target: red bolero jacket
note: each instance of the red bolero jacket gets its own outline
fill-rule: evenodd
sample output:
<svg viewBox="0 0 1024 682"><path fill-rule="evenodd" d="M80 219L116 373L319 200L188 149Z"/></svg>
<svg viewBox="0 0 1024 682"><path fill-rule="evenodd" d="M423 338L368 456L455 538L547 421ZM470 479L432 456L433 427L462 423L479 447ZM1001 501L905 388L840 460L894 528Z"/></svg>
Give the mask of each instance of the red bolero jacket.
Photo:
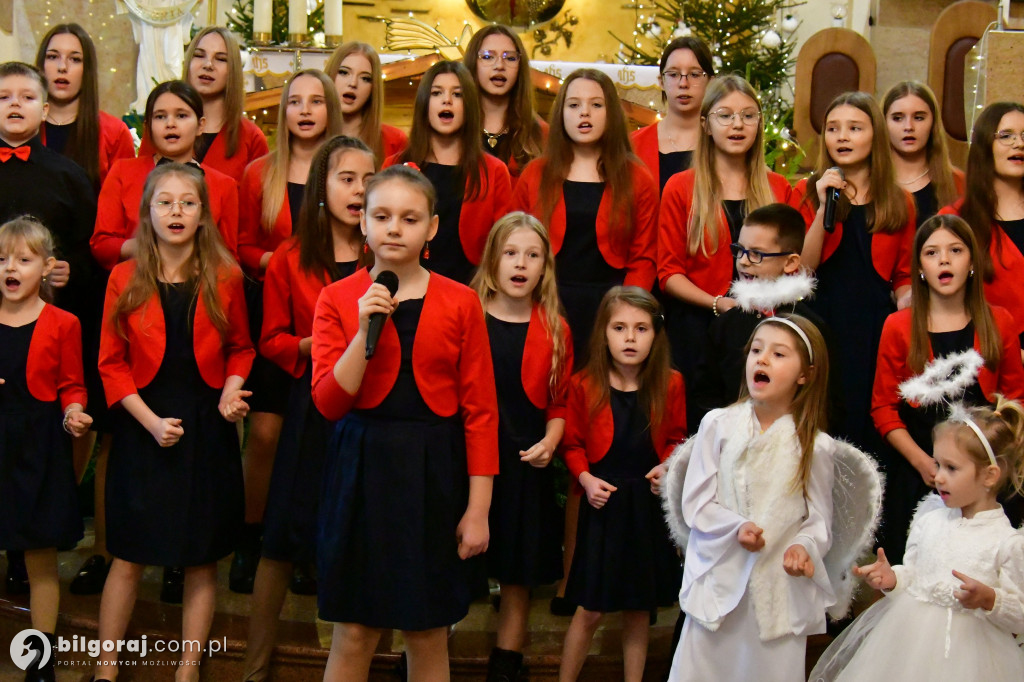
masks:
<svg viewBox="0 0 1024 682"><path fill-rule="evenodd" d="M872 235L871 245L872 261L876 271L882 279L890 282L893 291L902 286L910 286L910 258L913 240L916 229L916 209L912 195L904 191L908 212L908 220L900 230L894 233L879 232ZM797 182L794 192L794 204L803 213L809 229L815 214L807 198L807 179ZM825 233L820 262L824 263L836 250L841 242L843 227L842 222L837 222L833 233Z"/></svg>
<svg viewBox="0 0 1024 682"><path fill-rule="evenodd" d="M630 135L630 139L634 152L641 160L654 180L659 182L660 174L660 164L658 134L658 125L655 123L635 130Z"/></svg>
<svg viewBox="0 0 1024 682"><path fill-rule="evenodd" d="M122 321L124 337L120 334L111 316L116 301L129 282L135 269L135 261L131 260L117 265L111 273L107 285L100 343L99 370L108 403L111 407L150 383L156 375L164 356L166 340L165 322L157 293L144 305L128 314ZM200 373L205 382L213 388L222 388L227 377L236 375L246 379L256 354L249 337L241 272L233 267L219 278L218 292L227 320L225 335L221 336L208 315L202 295L198 297L194 321L194 351Z"/></svg>
<svg viewBox="0 0 1024 682"><path fill-rule="evenodd" d="M659 198L657 184L641 163L634 162L632 166L633 200L633 231L628 243L612 243L611 220L612 199L610 187L606 184L596 219L597 244L603 258L611 267L626 270L624 284L638 286L650 290L654 283ZM539 157L526 166L519 179L509 207L509 211L522 210L539 218L539 194L541 178L546 160ZM555 254L559 252L565 237L566 225L566 209L561 191L548 225L552 249Z"/></svg>
<svg viewBox="0 0 1024 682"><path fill-rule="evenodd" d="M299 354L299 344L301 340L312 335L313 320L316 304L321 291L328 282L302 269L299 264L300 250L297 240L290 238L276 249L268 265L263 293L264 302L262 331L259 346L260 353L296 378L301 377L307 366L309 358Z"/></svg>
<svg viewBox="0 0 1024 682"><path fill-rule="evenodd" d="M439 275L431 273L413 348L413 370L417 387L428 407L440 417L461 416L464 425L469 475L494 475L498 473L497 427L498 415L492 362L484 317L479 299L471 289ZM381 403L393 387L398 375L401 349L398 335L390 318L385 324L374 356L367 365L359 391L354 396L343 390L334 377L334 366L358 331L358 300L371 285L369 271L364 269L324 288L318 300L313 326L313 362L312 397L319 411L329 420L341 420L351 409L372 409Z"/></svg>
<svg viewBox="0 0 1024 682"><path fill-rule="evenodd" d="M594 416L590 414L592 383L584 372L579 372L571 378L568 394L566 430L562 443L563 456L574 479L578 479L583 472L589 471L589 464L600 461L608 452L613 440L614 432L613 414L609 404L603 405ZM661 422L653 431L653 444L660 460L664 461L686 436L686 414L684 381L680 373L673 370L671 376L664 414Z"/></svg>
<svg viewBox="0 0 1024 682"><path fill-rule="evenodd" d="M462 201L459 223L459 235L465 256L474 265L479 265L482 257L486 239L494 223L507 213L507 203L511 194L511 182L508 169L500 160L483 152L482 182L479 196L473 200ZM397 154L385 159L383 169L400 162Z"/></svg>
<svg viewBox="0 0 1024 682"><path fill-rule="evenodd" d="M908 365L911 331L911 309L908 308L889 315L885 322L881 335L872 396L871 414L876 428L883 437L891 431L906 427L898 413L898 408L902 400L897 392L899 384L915 375ZM983 366L979 373L978 382L986 398L990 399L994 393L1000 393L1011 399L1018 399L1024 396L1024 367L1022 363L1018 336L1013 330L1013 320L1008 310L992 305L992 312L1002 343L999 366L995 372ZM975 331L974 348L981 352L979 337ZM930 354L929 361L935 357Z"/></svg>
<svg viewBox="0 0 1024 682"><path fill-rule="evenodd" d="M380 132L382 141L382 152L385 160L404 151L408 145L408 137L405 132L398 128L387 124L382 123Z"/></svg>
<svg viewBox="0 0 1024 682"><path fill-rule="evenodd" d="M666 184L662 194L658 236L658 275L662 288L671 276L679 274L684 276L704 291L714 296L726 294L731 286L734 262L730 246L732 241L724 209L720 206L718 210L718 249L706 257L701 251L691 255L687 249L688 228L695 187L695 169L688 169L672 176ZM784 176L768 170L768 182L776 201L789 204L793 202L793 190ZM706 244L710 251L710 242L706 239Z"/></svg>
<svg viewBox="0 0 1024 682"><path fill-rule="evenodd" d="M989 250L994 272L993 281L986 281L984 287L985 298L991 305L1006 308L1011 314L1013 319L1012 332L1018 335L1024 332L1024 256L996 222L991 226L992 236ZM962 198L952 205L940 209L939 214L947 214L958 215L963 202Z"/></svg>
<svg viewBox="0 0 1024 682"><path fill-rule="evenodd" d="M227 147L227 139L223 129L216 135L202 162L204 169L210 167L230 177L237 183L242 179L246 167L253 161L269 153L269 148L262 130L254 123L243 115L239 131L238 144L235 155L231 157L226 157ZM149 137L148 133L144 133L138 154L140 157L151 156L157 153Z"/></svg>
<svg viewBox="0 0 1024 682"><path fill-rule="evenodd" d="M264 275L259 266L264 253L273 252L292 235L292 227L289 197L285 191L281 207L271 230L267 231L262 224L263 174L269 159L268 155L254 161L247 167L239 189L240 215L238 247L239 261L246 273L259 280L263 280Z"/></svg>
<svg viewBox="0 0 1024 682"><path fill-rule="evenodd" d="M549 379L552 369L552 359L553 345L544 324L543 309L535 305L532 311L527 331L523 355L521 376L524 390L531 403L536 407L547 411L547 419L565 418L565 406L569 382L572 376L573 360L573 349L571 333L566 321L561 318L561 328L558 333L562 335L565 351L561 372L555 391L551 390Z"/></svg>
<svg viewBox="0 0 1024 682"><path fill-rule="evenodd" d="M99 172L99 180L102 184L115 161L122 159L132 159L136 156L134 142L127 126L122 120L105 112L99 111L99 148L98 152ZM46 137L46 125L45 120L40 129L40 138L45 146Z"/></svg>
<svg viewBox="0 0 1024 682"><path fill-rule="evenodd" d="M28 390L35 399L44 402L51 402L59 399L63 410L75 402L85 407L87 403L87 394L84 382L82 351L82 334L79 320L73 315L51 304L46 304L38 317L30 343L26 367L26 378Z"/></svg>
<svg viewBox="0 0 1024 682"><path fill-rule="evenodd" d="M121 261L121 247L126 240L133 237L138 224L144 187L148 175L156 166L152 156L142 156L138 158L121 160L115 163L101 189L98 200L96 223L90 242L91 251L96 259L105 269L110 270ZM211 206L210 210L227 249L234 255L237 250L238 218L238 194L235 181L214 169L203 166Z"/></svg>

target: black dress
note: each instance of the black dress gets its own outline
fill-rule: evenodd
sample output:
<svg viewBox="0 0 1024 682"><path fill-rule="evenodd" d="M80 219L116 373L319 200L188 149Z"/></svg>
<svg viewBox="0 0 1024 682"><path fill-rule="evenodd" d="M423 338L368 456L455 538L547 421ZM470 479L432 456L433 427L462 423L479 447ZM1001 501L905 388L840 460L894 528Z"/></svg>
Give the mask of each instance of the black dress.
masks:
<svg viewBox="0 0 1024 682"><path fill-rule="evenodd" d="M601 460L590 464L590 473L617 487L601 510L593 508L585 498L581 501L576 546L566 588L566 599L588 610L601 612L630 611L645 611L670 605L676 600L681 580L680 562L669 539L659 498L650 491L650 482L644 477L659 461L652 440L648 417L639 406L637 393L618 391L612 387L610 398L614 427L614 436L608 452Z"/></svg>
<svg viewBox="0 0 1024 682"><path fill-rule="evenodd" d="M566 180L562 183L566 215L565 237L561 248L556 257L556 269L559 295L565 309L566 317L573 338L575 370L586 364L587 349L599 306L604 294L614 286L623 284L626 270L613 268L605 260L598 247L596 228L597 215L605 187L604 182L582 182Z"/></svg>
<svg viewBox="0 0 1024 682"><path fill-rule="evenodd" d="M475 267L466 257L460 237L460 220L466 182L461 177L459 166L431 163L424 166L423 173L434 185L437 196L435 211L438 216L438 228L434 238L429 242L430 258L422 260L422 265L432 271L468 286L475 272Z"/></svg>
<svg viewBox="0 0 1024 682"><path fill-rule="evenodd" d="M78 508L77 489L73 468L71 437L62 429L63 413L59 399L48 402L37 400L28 390L26 367L31 341L36 325L35 321L17 328L0 323L0 375L6 382L0 386L0 498L3 502L3 510L0 514L0 550L28 550L64 547L77 543L83 536L83 526Z"/></svg>
<svg viewBox="0 0 1024 682"><path fill-rule="evenodd" d="M302 378L292 380L285 414L273 464L264 517L262 556L274 560L301 563L314 562L317 531L317 516L324 463L333 424L324 418L316 408L311 399L312 361L308 360ZM339 280L355 272L357 261L337 263Z"/></svg>
<svg viewBox="0 0 1024 682"><path fill-rule="evenodd" d="M317 561L319 581L318 606L320 619L332 622L352 622L375 628L423 630L451 625L466 616L470 602L486 588L482 556L462 562L457 554L456 530L468 502L468 479L464 431L458 417L444 418L429 410L416 385L412 364L412 350L424 299L401 301L391 317L399 337L402 359L396 382L385 399L376 408L351 411L337 423L329 445L318 520Z"/></svg>
<svg viewBox="0 0 1024 682"><path fill-rule="evenodd" d="M659 152L659 196L663 193L664 187L669 179L674 175L690 168L692 162L693 150L688 150L665 153Z"/></svg>
<svg viewBox="0 0 1024 682"><path fill-rule="evenodd" d="M154 379L137 393L156 416L181 419L184 434L174 446L161 448L150 433L124 409L113 411L114 432L106 483L108 547L112 555L135 564L173 566L201 566L218 560L233 552L243 521L244 504L240 451L236 426L223 418L218 410L221 390L208 386L201 376L194 353L193 334L196 299L192 283L159 284L159 296L166 329L165 355Z"/></svg>
<svg viewBox="0 0 1024 682"><path fill-rule="evenodd" d="M938 213L939 208L935 191L934 183L931 182L922 188L912 193L914 199L916 211L916 227L919 228L924 222Z"/></svg>
<svg viewBox="0 0 1024 682"><path fill-rule="evenodd" d="M520 460L519 452L530 448L544 438L547 422L546 411L535 406L526 395L522 379L522 364L529 323L504 322L487 314L486 319L497 388L499 415L499 475L494 478L492 500L489 517L490 538L487 556L488 574L503 584L535 586L554 582L562 577L561 547L563 519L555 498L554 470L551 466L537 468Z"/></svg>
<svg viewBox="0 0 1024 682"><path fill-rule="evenodd" d="M886 472L886 488L883 500L883 513L880 543L885 550L886 558L892 563L902 563L910 524L917 505L924 496L933 490L924 483L917 470L898 452L886 443L891 452L890 462ZM929 455L933 454L932 429L948 418L948 404L913 407L902 399L898 406L898 413L915 443ZM972 321L963 329L946 332L928 332L933 356L937 358L963 352L974 347L975 329ZM976 379L963 395L954 397L970 407L988 404Z"/></svg>
<svg viewBox="0 0 1024 682"><path fill-rule="evenodd" d="M830 433L848 440L861 449L879 457L884 445L870 417L871 397L881 331L886 318L896 310L890 283L882 278L875 269L871 256L872 237L866 223L868 205L854 205L843 223L841 242L831 257L818 267L818 285L815 297L810 303L811 308L820 315L831 330L837 343L840 362L836 368L845 398L845 419L830 429Z"/></svg>

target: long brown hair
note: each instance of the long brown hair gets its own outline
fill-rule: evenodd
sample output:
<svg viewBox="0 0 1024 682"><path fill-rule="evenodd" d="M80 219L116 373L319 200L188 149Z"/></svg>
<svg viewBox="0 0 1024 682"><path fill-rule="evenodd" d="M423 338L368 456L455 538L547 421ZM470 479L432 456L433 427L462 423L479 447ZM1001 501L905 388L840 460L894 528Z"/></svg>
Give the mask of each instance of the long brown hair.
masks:
<svg viewBox="0 0 1024 682"><path fill-rule="evenodd" d="M925 149L931 183L934 189L938 205L943 206L953 203L959 195L953 177L953 167L949 157L945 132L935 93L925 84L915 80L908 80L897 83L884 95L882 107L883 114L887 119L890 109L896 101L908 96L915 96L925 102L934 118Z"/></svg>
<svg viewBox="0 0 1024 682"><path fill-rule="evenodd" d="M456 184L465 184L464 201L470 201L487 193L481 182L483 174L484 154L481 144L482 130L482 118L478 95L475 84L468 70L460 61L440 61L431 66L421 78L414 101L413 121L410 130L408 146L399 157L399 163L411 162L424 167L431 150L431 140L434 134L429 119L429 105L431 89L437 76L443 74L454 74L458 79L461 88L464 114L462 127L457 133L461 142L461 156Z"/></svg>
<svg viewBox="0 0 1024 682"><path fill-rule="evenodd" d="M384 149L381 127L384 102L384 82L380 59L377 52L366 42L348 41L338 46L330 56L324 67L324 72L333 82L338 74L343 61L352 54L359 54L365 57L370 64L372 83L370 94L361 112L361 120L358 138L370 147L378 165L383 161Z"/></svg>
<svg viewBox="0 0 1024 682"><path fill-rule="evenodd" d="M827 425L828 377L828 352L822 334L810 320L799 315L791 314L765 318L758 326L769 324L786 331L792 339L794 348L799 355L805 382L798 386L789 411L793 419L798 440L802 448L797 480L793 481L793 489L805 492L813 464L814 442L818 432L825 432ZM804 333L810 343L810 350L792 328L778 318L783 318L796 324ZM751 400L746 379L740 386L739 402ZM756 333L756 329L744 348L744 355L748 357ZM811 354L815 360L812 365Z"/></svg>
<svg viewBox="0 0 1024 682"><path fill-rule="evenodd" d="M303 270L314 274L327 284L338 276L337 264L334 258L334 242L328 206L327 187L329 175L342 156L348 152L364 153L374 159L373 153L367 145L357 138L340 135L330 139L321 146L312 160L297 224L292 230L299 247L299 266Z"/></svg>
<svg viewBox="0 0 1024 682"><path fill-rule="evenodd" d="M519 55L519 61L516 81L507 96L508 100L505 116L505 127L511 134L512 157L521 169L529 162L543 153L543 131L536 118L533 86L530 80L530 70L529 57L522 41L516 32L507 26L500 24L494 24L483 27L473 35L466 48L463 61L474 82L479 88L477 69L478 54L484 39L492 35L503 35L512 41Z"/></svg>
<svg viewBox="0 0 1024 682"><path fill-rule="evenodd" d="M566 339L562 332L561 308L555 274L555 260L550 245L548 231L538 219L524 212L516 211L503 216L492 227L488 235L479 267L470 285L477 293L485 310L487 306L497 295L500 290L499 280L499 269L504 247L510 235L518 229L530 229L539 236L544 246L544 265L541 277L531 294L532 302L540 308L546 333L552 344L552 361L548 387L554 392L562 375L567 353Z"/></svg>
<svg viewBox="0 0 1024 682"><path fill-rule="evenodd" d="M226 157L230 158L237 152L243 112L244 92L244 85L239 45L231 32L226 28L215 26L208 26L199 31L187 47L184 58L182 80L190 82L190 65L200 41L206 36L213 33L220 35L224 41L227 54L227 81L223 95L224 103L224 118L222 131L226 138Z"/></svg>
<svg viewBox="0 0 1024 682"><path fill-rule="evenodd" d="M322 139L328 139L341 133L341 119L340 100L332 79L317 69L304 69L293 74L283 87L279 105L275 147L270 153L263 169L262 180L263 194L261 216L261 225L266 232L271 232L286 198L288 174L291 157L291 142L292 136L287 124L287 108L291 85L300 77L308 76L317 79L323 86L327 112L327 120Z"/></svg>
<svg viewBox="0 0 1024 682"><path fill-rule="evenodd" d="M45 74L45 60L50 41L55 36L61 34L72 34L80 41L83 60L83 69L81 86L78 97L78 110L75 120L71 125L64 155L78 164L86 173L94 187L98 189L100 182L99 141L100 130L99 124L98 66L95 46L88 33L78 23L64 23L53 26L41 40L36 58L36 67Z"/></svg>
<svg viewBox="0 0 1024 682"><path fill-rule="evenodd" d="M150 206L161 180L172 175L180 177L192 184L201 204L200 223L194 238L193 250L182 269L187 273L195 295L201 295L211 321L223 337L227 329L227 319L217 285L227 270L238 268L222 240L210 210L209 196L203 174L196 167L175 163L158 165L147 177L140 204L139 220L135 235L136 244L135 267L127 285L118 298L111 313L111 320L121 336L125 336L123 325L124 318L145 304L157 294L161 267L157 236L153 225Z"/></svg>
<svg viewBox="0 0 1024 682"><path fill-rule="evenodd" d="M722 217L722 187L716 168L716 147L710 131L712 109L724 97L734 92L739 92L749 97L755 104L760 115L762 111L758 95L748 81L733 73L713 79L707 87L700 111L703 133L699 136L694 156L694 190L692 207L688 217L687 234L687 250L691 256L699 251L706 256L716 252L720 246L718 240ZM745 203L745 214L775 201L768 179L768 173L764 153L764 117L759 117L755 139L746 153L746 173L748 182Z"/></svg>
<svg viewBox="0 0 1024 682"><path fill-rule="evenodd" d="M610 401L610 377L614 369L608 346L606 329L617 306L627 305L647 313L651 316L655 338L648 356L638 376L638 403L649 416L652 430L656 430L660 424L665 411L671 374L670 349L664 326L664 314L661 306L651 293L637 286L614 286L606 293L600 304L589 342L588 357L583 370L594 388L589 409L592 416Z"/></svg>
<svg viewBox="0 0 1024 682"><path fill-rule="evenodd" d="M917 373L922 372L930 357L931 345L928 333L928 321L931 290L927 282L922 279L921 252L928 239L938 230L946 229L969 248L971 257L971 276L967 278L964 302L966 310L972 321L979 340L986 367L994 371L998 368L1001 354L1001 338L990 308L985 299L980 276L974 278L973 273L982 271L982 254L972 229L962 218L952 215L936 215L925 222L916 232L911 257L911 289L912 293L910 345L908 359L909 368Z"/></svg>
<svg viewBox="0 0 1024 682"><path fill-rule="evenodd" d="M613 223L611 227L612 242L625 243L631 238L633 230L633 194L632 165L640 162L633 152L629 139L625 116L614 84L606 74L593 68L581 68L574 71L565 79L558 92L549 117L549 132L539 193L539 210L543 222L548 226L555 206L562 195L563 185L574 157L574 144L566 132L564 121L565 102L570 84L577 79L590 80L600 84L605 100L606 123L604 132L600 140L601 154L598 163L598 172L611 189Z"/></svg>
<svg viewBox="0 0 1024 682"><path fill-rule="evenodd" d="M831 157L826 144L827 120L832 111L840 106L847 105L860 110L868 116L872 127L873 136L869 160L869 194L871 204L866 218L870 233L896 233L905 226L909 218L906 193L901 189L896 181L890 153L890 145L884 116L872 96L863 92L848 92L839 95L831 102L824 115L819 142L819 154L815 170L809 178L805 200L816 213L819 206L818 196L815 190L816 184L826 170L837 165ZM843 220L849 212L851 204L848 196L842 193L837 208L837 220Z"/></svg>
<svg viewBox="0 0 1024 682"><path fill-rule="evenodd" d="M994 268L990 250L993 238L993 222L998 219L996 212L998 204L995 189L995 169L993 149L995 135L998 131L1000 121L1007 114L1013 112L1024 112L1024 105L1014 102L997 102L987 106L975 119L968 156L964 200L959 212L971 227L977 239L984 263L983 274L986 282L991 282L994 276ZM996 238L996 256L1002 257L1002 239Z"/></svg>
<svg viewBox="0 0 1024 682"><path fill-rule="evenodd" d="M1024 408L1017 402L996 393L994 405L968 408L968 416L979 427L992 450L1001 473L995 492L1000 492L1006 488L1008 483L1012 493L1024 494ZM980 471L992 463L977 434L964 421L945 421L935 427L935 435L953 429L957 445L969 455Z"/></svg>

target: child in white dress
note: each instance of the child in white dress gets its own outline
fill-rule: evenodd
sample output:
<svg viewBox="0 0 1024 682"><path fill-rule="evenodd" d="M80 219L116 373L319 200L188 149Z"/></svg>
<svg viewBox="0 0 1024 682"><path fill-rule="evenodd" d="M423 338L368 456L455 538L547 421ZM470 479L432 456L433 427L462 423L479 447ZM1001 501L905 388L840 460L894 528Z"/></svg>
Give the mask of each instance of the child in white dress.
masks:
<svg viewBox="0 0 1024 682"><path fill-rule="evenodd" d="M1024 475L1024 409L1017 403L998 396L995 406L960 410L935 429L934 456L938 466L934 483L938 494L925 498L912 521L903 565L891 566L880 548L876 562L853 570L872 588L882 590L886 597L867 610L826 650L809 677L813 682L890 679L904 682L982 680L989 682L1019 682L1024 679L1024 652L1017 645L1013 633L1024 633L1024 534L1013 528L997 500L997 494L1008 485L1020 494Z"/></svg>

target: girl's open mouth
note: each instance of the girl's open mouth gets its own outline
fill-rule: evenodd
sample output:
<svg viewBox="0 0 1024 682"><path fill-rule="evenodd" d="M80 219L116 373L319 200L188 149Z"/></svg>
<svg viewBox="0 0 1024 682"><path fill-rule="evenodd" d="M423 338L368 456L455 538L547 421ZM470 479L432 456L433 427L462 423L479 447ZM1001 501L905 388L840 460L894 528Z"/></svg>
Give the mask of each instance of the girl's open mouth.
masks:
<svg viewBox="0 0 1024 682"><path fill-rule="evenodd" d="M770 378L764 371L760 371L755 372L753 378L754 383L759 385L764 384L770 383Z"/></svg>

